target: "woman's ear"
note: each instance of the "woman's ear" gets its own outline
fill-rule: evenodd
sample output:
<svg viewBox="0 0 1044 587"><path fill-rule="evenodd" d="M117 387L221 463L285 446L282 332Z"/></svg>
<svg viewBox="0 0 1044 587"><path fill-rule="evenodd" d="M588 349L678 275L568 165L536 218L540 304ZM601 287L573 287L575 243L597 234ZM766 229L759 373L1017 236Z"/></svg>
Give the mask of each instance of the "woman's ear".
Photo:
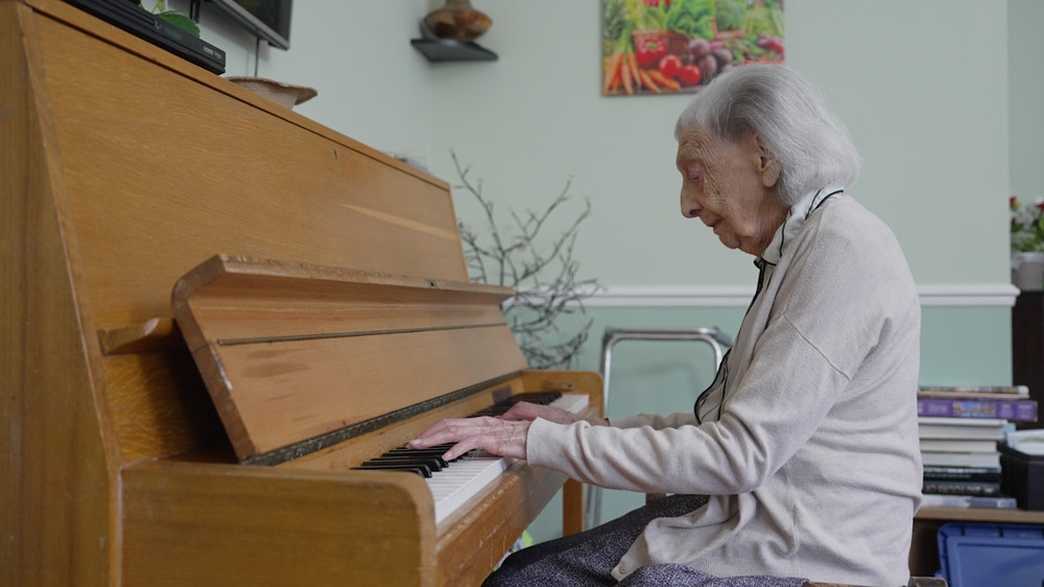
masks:
<svg viewBox="0 0 1044 587"><path fill-rule="evenodd" d="M764 187L769 188L774 187L778 182L782 172L782 167L779 161L766 149L757 133L753 133L753 139L757 154L756 166Z"/></svg>
<svg viewBox="0 0 1044 587"><path fill-rule="evenodd" d="M761 175L763 186L769 188L773 187L778 183L782 170L781 164L776 159L769 159Z"/></svg>

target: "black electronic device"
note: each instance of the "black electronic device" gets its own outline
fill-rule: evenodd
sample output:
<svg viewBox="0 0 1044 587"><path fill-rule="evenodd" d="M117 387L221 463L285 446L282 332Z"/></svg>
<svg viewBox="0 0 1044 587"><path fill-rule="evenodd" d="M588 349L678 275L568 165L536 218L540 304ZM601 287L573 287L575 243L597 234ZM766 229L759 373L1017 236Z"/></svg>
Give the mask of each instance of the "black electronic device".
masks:
<svg viewBox="0 0 1044 587"><path fill-rule="evenodd" d="M1019 508L1024 510L1039 511L1044 510L1044 456L1027 454L1003 444L1000 445L1002 471L1002 490L1005 494L1016 498Z"/></svg>
<svg viewBox="0 0 1044 587"><path fill-rule="evenodd" d="M65 0L69 3L106 21L113 25L206 69L217 74L224 73L226 60L225 51L163 20L129 0Z"/></svg>

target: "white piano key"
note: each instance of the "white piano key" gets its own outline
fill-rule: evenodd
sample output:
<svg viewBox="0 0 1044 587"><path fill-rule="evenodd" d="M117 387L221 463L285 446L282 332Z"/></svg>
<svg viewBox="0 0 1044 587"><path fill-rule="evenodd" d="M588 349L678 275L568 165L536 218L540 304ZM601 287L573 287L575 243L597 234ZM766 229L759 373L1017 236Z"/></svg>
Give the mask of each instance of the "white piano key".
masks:
<svg viewBox="0 0 1044 587"><path fill-rule="evenodd" d="M496 480L511 464L509 459L489 456L469 456L451 463L443 470L433 473L431 478L425 479L432 493L435 504L435 519L436 525L455 512L465 502ZM587 407L589 397L585 394L564 394L549 405L578 415Z"/></svg>

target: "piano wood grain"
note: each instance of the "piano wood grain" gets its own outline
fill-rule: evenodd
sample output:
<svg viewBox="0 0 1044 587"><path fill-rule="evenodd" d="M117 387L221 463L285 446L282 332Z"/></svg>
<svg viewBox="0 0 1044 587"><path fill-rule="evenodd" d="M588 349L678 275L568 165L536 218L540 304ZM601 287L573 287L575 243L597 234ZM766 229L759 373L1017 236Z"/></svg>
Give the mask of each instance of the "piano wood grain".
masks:
<svg viewBox="0 0 1044 587"><path fill-rule="evenodd" d="M123 473L124 587L226 587L230 585L305 587L361 585L434 585L435 579L433 504L423 479L409 473L288 471L280 469L213 464L158 462L129 466Z"/></svg>
<svg viewBox="0 0 1044 587"><path fill-rule="evenodd" d="M80 330L84 319L68 258L68 248L75 246L66 236L62 178L52 172L57 155L52 148L54 125L46 98L35 91L42 85L37 24L31 10L17 2L0 2L0 187L0 401L0 586L38 587L56 585L106 586L118 576L111 565L118 536L112 532L111 504L115 502L114 449L105 410L98 411L99 395L89 356L98 343Z"/></svg>
<svg viewBox="0 0 1044 587"><path fill-rule="evenodd" d="M322 125L313 120L283 107L255 93L182 59L173 56L164 50L72 7L59 0L24 0L26 4L41 13L99 38L106 39L122 49L172 73L192 80L213 90L227 95L249 106L269 113L364 155L405 174L411 175L442 189L448 189L446 182L354 139Z"/></svg>
<svg viewBox="0 0 1044 587"><path fill-rule="evenodd" d="M524 368L526 363L499 309L510 290L482 285L407 277L295 262L220 256L206 260L179 280L173 295L173 312L199 367L238 456L243 460L299 443L444 394L503 377Z"/></svg>
<svg viewBox="0 0 1044 587"><path fill-rule="evenodd" d="M173 346L166 350L108 356L103 362L114 429L124 462L130 462L150 458L166 458L188 453L229 446L205 386L196 369L190 354L183 344L180 348Z"/></svg>
<svg viewBox="0 0 1044 587"><path fill-rule="evenodd" d="M103 330L99 332L99 339L102 352L107 355L138 353L155 350L168 350L181 344L181 338L172 319L155 317L141 323L121 328Z"/></svg>
<svg viewBox="0 0 1044 587"><path fill-rule="evenodd" d="M299 338L340 337L506 324L499 306L514 293L508 288L430 278L422 278L295 262L222 255L215 255L194 268L178 281L173 296L174 310L185 326L185 335L190 348L197 349L206 344L230 345L246 342L267 342Z"/></svg>
<svg viewBox="0 0 1044 587"><path fill-rule="evenodd" d="M54 167L71 194L68 229L78 238L80 287L100 328L115 328L169 313L169 289L179 276L217 252L306 261L328 265L466 281L467 275L448 186L424 174L407 171L392 159L287 110L273 106L226 81L187 64L64 3L41 0L32 5L76 24L76 29L55 18L38 18L39 53L42 66L39 90L47 94L61 156ZM112 35L113 43L96 34Z"/></svg>
<svg viewBox="0 0 1044 587"><path fill-rule="evenodd" d="M493 379L524 366L521 362L505 363L518 350L508 329L481 328L378 336L234 346L222 349L223 371L231 385L229 399L235 406L217 405L223 418L238 417L248 437L230 439L242 459L314 437L474 383Z"/></svg>

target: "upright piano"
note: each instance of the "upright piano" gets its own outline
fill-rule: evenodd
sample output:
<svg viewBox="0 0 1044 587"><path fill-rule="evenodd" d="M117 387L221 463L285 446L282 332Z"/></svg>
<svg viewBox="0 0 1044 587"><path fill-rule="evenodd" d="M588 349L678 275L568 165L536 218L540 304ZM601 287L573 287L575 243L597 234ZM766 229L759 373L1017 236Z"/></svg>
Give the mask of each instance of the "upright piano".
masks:
<svg viewBox="0 0 1044 587"><path fill-rule="evenodd" d="M595 373L528 370L499 308L511 291L468 281L448 184L227 82L57 0L0 0L0 455L0 586L305 586L478 584L563 485L565 532L581 528L581 486L552 471L478 454L451 463L404 448L403 444L440 418L499 413L519 399L551 403L584 415L602 410L601 381Z"/></svg>

